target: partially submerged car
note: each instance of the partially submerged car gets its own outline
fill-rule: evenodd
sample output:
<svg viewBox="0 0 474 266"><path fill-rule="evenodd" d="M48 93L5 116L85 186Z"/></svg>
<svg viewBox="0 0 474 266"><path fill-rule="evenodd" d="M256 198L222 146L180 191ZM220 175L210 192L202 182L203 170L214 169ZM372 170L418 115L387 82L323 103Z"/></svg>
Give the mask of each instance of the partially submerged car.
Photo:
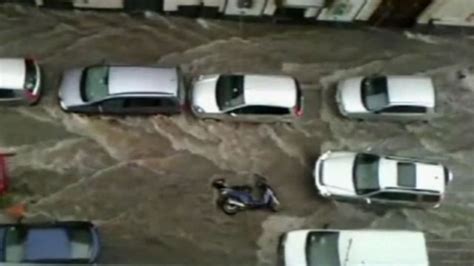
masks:
<svg viewBox="0 0 474 266"><path fill-rule="evenodd" d="M410 206L435 207L439 206L447 186L453 180L453 174L444 166L436 162L426 161L412 158L391 156L383 156L372 154L340 151L336 152L328 151L317 160L314 172L316 187L320 195L327 198L344 199L359 201L365 201L366 203L399 204Z"/></svg>
<svg viewBox="0 0 474 266"><path fill-rule="evenodd" d="M429 261L425 238L422 232L408 231L376 230L323 230L315 229L313 230L300 230L287 232L280 237L279 250L280 264L286 266L371 266L392 265L415 266L429 266Z"/></svg>
<svg viewBox="0 0 474 266"><path fill-rule="evenodd" d="M34 104L39 100L41 88L41 73L39 65L33 59L17 58L0 58L0 105L11 105Z"/></svg>
<svg viewBox="0 0 474 266"><path fill-rule="evenodd" d="M88 264L97 262L100 251L100 245L99 234L96 226L88 222L54 222L56 223L36 224L6 224L0 225L0 238L2 245L2 251L0 254L0 262L12 264L20 263L24 264Z"/></svg>
<svg viewBox="0 0 474 266"><path fill-rule="evenodd" d="M337 88L336 99L341 114L350 118L363 119L378 119L415 120L428 120L435 114L435 90L431 78L420 76L369 76L367 77L356 77L347 79L339 82Z"/></svg>
<svg viewBox="0 0 474 266"><path fill-rule="evenodd" d="M292 77L286 76L249 74L217 74L200 76L193 84L191 99L191 107L194 114L200 118L225 119L245 121L254 121L258 122L273 121L277 121L290 122L303 115L303 98L297 80Z"/></svg>
<svg viewBox="0 0 474 266"><path fill-rule="evenodd" d="M132 115L137 114L164 114L168 115L180 113L185 100L185 90L179 68L144 67L136 66L119 66L97 65L88 67L70 70L64 73L59 91L59 102L62 109L71 112L98 114Z"/></svg>

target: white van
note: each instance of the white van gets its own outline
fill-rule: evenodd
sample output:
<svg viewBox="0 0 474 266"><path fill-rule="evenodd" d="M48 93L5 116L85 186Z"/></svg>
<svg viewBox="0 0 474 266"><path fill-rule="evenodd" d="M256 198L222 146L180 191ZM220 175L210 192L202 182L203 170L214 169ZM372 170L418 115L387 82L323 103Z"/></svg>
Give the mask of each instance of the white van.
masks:
<svg viewBox="0 0 474 266"><path fill-rule="evenodd" d="M292 231L285 234L280 238L279 251L281 265L290 266L358 266L362 265L367 266L428 266L429 262L427 252L424 235L420 232L408 231L378 230L321 230L304 230Z"/></svg>
<svg viewBox="0 0 474 266"><path fill-rule="evenodd" d="M39 66L33 59L15 58L0 58L0 105L23 104L33 104L37 102L40 96L41 74Z"/></svg>

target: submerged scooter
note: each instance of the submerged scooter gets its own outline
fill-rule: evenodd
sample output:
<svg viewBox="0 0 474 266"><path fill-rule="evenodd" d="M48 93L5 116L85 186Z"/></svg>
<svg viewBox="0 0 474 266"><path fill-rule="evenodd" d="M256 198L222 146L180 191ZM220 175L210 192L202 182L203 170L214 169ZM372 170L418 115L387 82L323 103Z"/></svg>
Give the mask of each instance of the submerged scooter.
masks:
<svg viewBox="0 0 474 266"><path fill-rule="evenodd" d="M219 194L217 204L223 211L225 213L229 215L233 215L243 210L250 209L269 209L273 211L278 211L280 204L273 189L268 184L265 178L258 176L257 177L255 185L258 190L259 197L255 198L252 192L252 187L248 186L229 186L224 179L217 179L211 185L218 190Z"/></svg>

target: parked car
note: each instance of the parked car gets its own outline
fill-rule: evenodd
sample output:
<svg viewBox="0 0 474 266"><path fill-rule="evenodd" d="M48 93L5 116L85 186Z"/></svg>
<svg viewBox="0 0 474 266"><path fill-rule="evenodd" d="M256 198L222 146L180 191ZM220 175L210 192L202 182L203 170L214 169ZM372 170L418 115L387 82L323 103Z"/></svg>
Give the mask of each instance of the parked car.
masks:
<svg viewBox="0 0 474 266"><path fill-rule="evenodd" d="M198 117L202 118L223 119L266 122L267 121L284 121L289 122L303 115L302 94L297 81L293 78L288 76L262 75L249 74L217 74L200 76L193 84L191 100L193 113Z"/></svg>
<svg viewBox="0 0 474 266"><path fill-rule="evenodd" d="M367 203L400 204L411 206L438 206L442 200L446 187L453 179L453 173L439 163L404 157L388 156L381 156L373 154L349 152L334 152L328 151L317 160L314 173L316 188L323 197L339 199L350 199L363 201Z"/></svg>
<svg viewBox="0 0 474 266"><path fill-rule="evenodd" d="M64 73L59 90L59 104L64 111L95 114L113 114L122 115L145 114L176 114L181 112L185 99L185 90L179 68L140 67L136 66L119 66L97 65L84 68L73 69Z"/></svg>
<svg viewBox="0 0 474 266"><path fill-rule="evenodd" d="M39 65L33 59L17 58L0 58L0 105L34 104L39 100L41 87L41 73Z"/></svg>
<svg viewBox="0 0 474 266"><path fill-rule="evenodd" d="M315 230L300 230L288 232L281 236L279 246L280 265L289 266L357 266L361 265L368 266L393 265L414 266L428 266L429 262L425 238L422 232L408 231L374 230Z"/></svg>
<svg viewBox="0 0 474 266"><path fill-rule="evenodd" d="M431 78L419 76L369 76L367 77L356 77L340 81L337 88L336 99L340 111L342 115L352 118L361 119L386 119L409 120L418 119L423 120L427 120L433 116L435 112L435 90Z"/></svg>
<svg viewBox="0 0 474 266"><path fill-rule="evenodd" d="M0 255L0 261L7 263L50 264L88 264L97 262L100 251L100 245L99 234L96 226L88 222L55 222L57 223L34 224L8 224L0 225L0 237L2 245L2 251Z"/></svg>
<svg viewBox="0 0 474 266"><path fill-rule="evenodd" d="M9 175L8 175L6 159L4 155L0 153L0 195L3 195L8 190L9 184Z"/></svg>

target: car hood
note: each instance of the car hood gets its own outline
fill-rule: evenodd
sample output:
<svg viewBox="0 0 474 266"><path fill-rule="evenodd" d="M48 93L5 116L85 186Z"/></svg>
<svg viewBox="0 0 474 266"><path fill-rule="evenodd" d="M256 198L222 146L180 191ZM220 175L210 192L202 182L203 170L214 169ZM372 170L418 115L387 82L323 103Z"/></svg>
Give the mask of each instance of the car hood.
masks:
<svg viewBox="0 0 474 266"><path fill-rule="evenodd" d="M216 95L216 85L219 75L208 75L202 76L194 83L192 94L192 105L198 107L202 108L206 113L220 113L220 110L217 104Z"/></svg>
<svg viewBox="0 0 474 266"><path fill-rule="evenodd" d="M364 77L356 77L341 81L338 85L338 100L345 112L350 113L360 113L367 112L367 110L363 104L362 100L361 91L361 83Z"/></svg>
<svg viewBox="0 0 474 266"><path fill-rule="evenodd" d="M354 195L355 193L354 185L353 180L353 168L354 162L356 155L355 153L345 153L334 152L329 155L323 162L322 180L323 185L327 187L331 190L337 190L339 194L343 194Z"/></svg>
<svg viewBox="0 0 474 266"><path fill-rule="evenodd" d="M70 107L84 104L84 100L83 102L80 91L81 75L82 77L83 67L78 69L74 69L64 72L60 86L59 91L59 95L60 100L65 107Z"/></svg>

